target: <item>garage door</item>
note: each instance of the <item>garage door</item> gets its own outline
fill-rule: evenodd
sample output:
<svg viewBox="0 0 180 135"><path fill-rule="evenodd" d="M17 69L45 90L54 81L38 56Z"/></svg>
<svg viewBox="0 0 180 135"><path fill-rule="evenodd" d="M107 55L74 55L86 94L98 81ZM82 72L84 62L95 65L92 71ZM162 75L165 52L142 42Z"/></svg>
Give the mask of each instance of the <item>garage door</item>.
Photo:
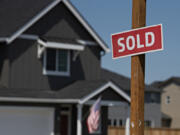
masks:
<svg viewBox="0 0 180 135"><path fill-rule="evenodd" d="M54 109L52 108L48 108L22 107L0 107L0 135L53 135L53 129L54 113Z"/></svg>

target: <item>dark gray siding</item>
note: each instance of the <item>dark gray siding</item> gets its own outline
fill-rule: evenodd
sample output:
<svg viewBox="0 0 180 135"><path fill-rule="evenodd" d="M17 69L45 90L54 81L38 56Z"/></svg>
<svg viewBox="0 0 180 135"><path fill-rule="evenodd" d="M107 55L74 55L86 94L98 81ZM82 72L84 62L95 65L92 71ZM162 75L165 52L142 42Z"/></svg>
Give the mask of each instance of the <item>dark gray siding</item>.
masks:
<svg viewBox="0 0 180 135"><path fill-rule="evenodd" d="M9 66L8 51L8 46L6 45L0 45L0 85L4 87L8 87L9 81Z"/></svg>
<svg viewBox="0 0 180 135"><path fill-rule="evenodd" d="M53 37L67 39L82 39L94 41L93 39L86 30L73 15L66 7L62 2L59 4L54 8L46 15L43 17L28 30L24 33L33 34L35 34L40 36L41 37Z"/></svg>
<svg viewBox="0 0 180 135"><path fill-rule="evenodd" d="M42 59L38 59L37 56L37 45L36 41L17 39L9 46L10 48L10 63L11 67L10 72L10 87L12 88L16 88L37 89L51 89L53 90L60 89L73 82L77 80L87 80L98 79L100 75L100 56L99 49L94 46L95 47L86 47L84 51L79 53L80 54L74 62L72 59L73 55L73 51L71 51L71 59L70 70L71 68L70 74L72 74L68 77L61 76L57 76L43 75L43 64Z"/></svg>
<svg viewBox="0 0 180 135"><path fill-rule="evenodd" d="M26 40L21 39L17 39L9 46L10 68L10 73L9 77L10 81L10 88L16 88L39 89L50 89L55 90L60 89L64 87L77 80L96 80L100 78L100 54L101 48L98 46L89 46L85 47L85 50L81 52L75 61L71 60L75 52L71 51L70 77L58 76L43 75L43 70L42 72L43 66L42 59L37 59L37 45L36 41ZM53 9L30 28L24 33L39 35L38 36L42 37L50 37L62 39L81 39L95 41L89 34L86 30L72 14L65 6L62 2ZM6 80L4 76L3 80Z"/></svg>
<svg viewBox="0 0 180 135"><path fill-rule="evenodd" d="M80 60L79 60L81 64L80 64L82 68L80 69L83 69L83 73L85 80L96 80L100 79L101 64L100 61L101 61L100 50L98 47L92 47L88 46L90 47L86 47L85 51L81 52L80 55Z"/></svg>

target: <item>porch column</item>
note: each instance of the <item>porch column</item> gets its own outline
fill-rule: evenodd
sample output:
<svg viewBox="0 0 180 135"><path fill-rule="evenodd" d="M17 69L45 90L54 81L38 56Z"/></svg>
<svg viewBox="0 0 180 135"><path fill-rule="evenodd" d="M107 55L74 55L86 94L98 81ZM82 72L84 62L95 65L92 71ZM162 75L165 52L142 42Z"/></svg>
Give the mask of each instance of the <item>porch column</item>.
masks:
<svg viewBox="0 0 180 135"><path fill-rule="evenodd" d="M126 118L125 129L125 135L130 135L130 118L128 117Z"/></svg>
<svg viewBox="0 0 180 135"><path fill-rule="evenodd" d="M77 135L82 135L82 104L78 104L77 107Z"/></svg>

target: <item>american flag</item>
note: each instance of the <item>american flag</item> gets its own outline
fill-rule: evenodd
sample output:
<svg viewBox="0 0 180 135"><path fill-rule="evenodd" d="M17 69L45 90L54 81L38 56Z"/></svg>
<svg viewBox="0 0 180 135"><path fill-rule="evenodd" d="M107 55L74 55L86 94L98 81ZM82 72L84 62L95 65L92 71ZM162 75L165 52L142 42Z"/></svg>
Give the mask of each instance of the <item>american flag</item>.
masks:
<svg viewBox="0 0 180 135"><path fill-rule="evenodd" d="M99 126L100 112L100 106L101 98L100 96L92 106L90 110L90 115L88 116L87 123L89 133L93 133L98 130Z"/></svg>

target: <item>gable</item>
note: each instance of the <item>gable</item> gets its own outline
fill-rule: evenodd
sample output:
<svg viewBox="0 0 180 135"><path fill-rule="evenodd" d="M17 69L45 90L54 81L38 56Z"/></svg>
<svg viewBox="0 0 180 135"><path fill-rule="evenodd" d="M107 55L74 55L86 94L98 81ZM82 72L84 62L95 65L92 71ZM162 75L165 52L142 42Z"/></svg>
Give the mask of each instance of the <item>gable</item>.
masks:
<svg viewBox="0 0 180 135"><path fill-rule="evenodd" d="M47 38L51 38L70 39L81 39L93 41L95 40L92 37L86 30L78 21L62 2L55 6L50 12L37 22L29 29L24 33L29 34L39 35L41 37ZM49 21L50 20L52 21Z"/></svg>
<svg viewBox="0 0 180 135"><path fill-rule="evenodd" d="M18 37L29 28L35 23L41 19L42 17L48 13L56 6L60 3L63 3L66 7L73 15L86 30L100 46L105 52L109 52L110 51L106 44L104 42L97 34L89 25L76 9L74 7L71 3L70 1L66 0L55 0L50 4L49 3L48 7L44 8L42 11L37 14L30 20L24 24L22 24L21 28L20 28L16 31L10 36L6 37L1 37L0 35L0 42L6 42L8 44L10 43ZM46 23L51 25L55 18L52 20L48 20ZM23 12L24 11L28 9L24 9L21 13L23 14L24 13L24 16L26 16L26 12ZM14 4L14 5L16 9L16 4ZM24 7L24 5L21 5L21 7ZM8 25L7 27L4 28L8 28ZM46 29L42 29L45 30L46 32ZM13 25L12 25L13 27L15 26ZM32 7L31 5L30 7ZM39 29L38 27L37 29ZM32 8L31 9L32 11ZM79 33L79 30L78 31Z"/></svg>
<svg viewBox="0 0 180 135"><path fill-rule="evenodd" d="M163 89L164 92L167 93L180 92L180 86L175 83L171 83L168 85L166 85Z"/></svg>
<svg viewBox="0 0 180 135"><path fill-rule="evenodd" d="M0 1L0 19L1 17L0 25L0 39L12 38L13 35L17 34L20 29L24 26L29 23L29 21L37 16L41 12L54 4L55 0L27 0L29 1L21 0L16 1L8 0L2 0L4 1Z"/></svg>
<svg viewBox="0 0 180 135"><path fill-rule="evenodd" d="M119 101L123 102L127 102L127 100L121 95L120 95L111 88L109 86L107 89L96 96L90 99L90 100L94 100L98 99L99 96L102 96L102 100L109 101L117 101L121 102Z"/></svg>

